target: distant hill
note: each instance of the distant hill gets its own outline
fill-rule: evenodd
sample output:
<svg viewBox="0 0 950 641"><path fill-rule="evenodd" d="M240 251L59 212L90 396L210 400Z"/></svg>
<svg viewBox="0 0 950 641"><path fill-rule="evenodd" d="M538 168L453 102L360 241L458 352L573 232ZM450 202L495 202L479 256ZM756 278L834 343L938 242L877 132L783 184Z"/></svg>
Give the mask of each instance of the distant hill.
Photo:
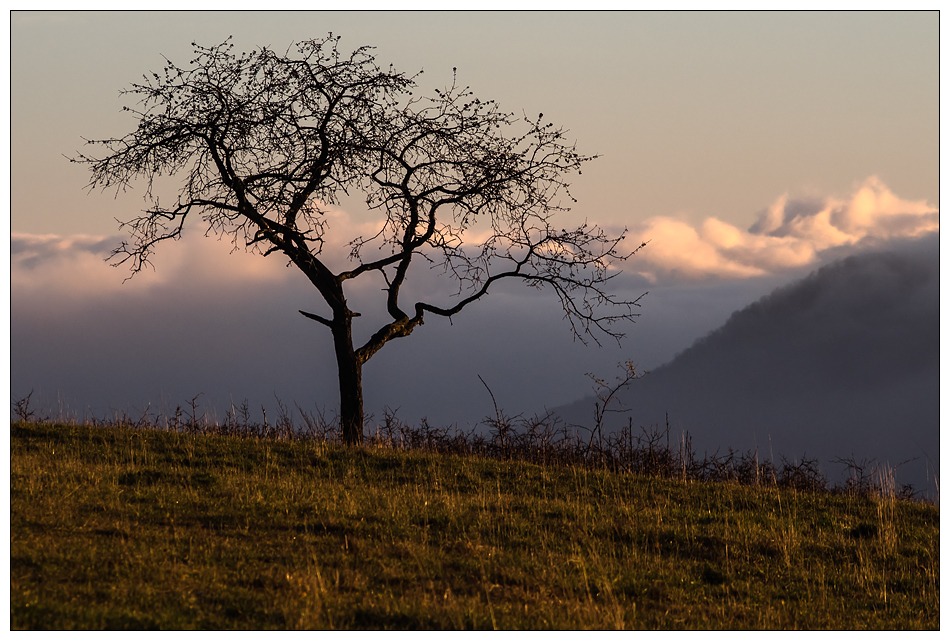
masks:
<svg viewBox="0 0 950 641"><path fill-rule="evenodd" d="M918 458L898 469L897 480L934 495L934 470L939 470L939 237L932 235L921 240L894 246L889 250L860 254L836 261L734 313L725 324L640 380L635 381L619 398L630 413L612 415L606 426L615 428L632 418L635 427L664 423L667 411L676 437L688 430L698 452L757 449L761 457L819 458L822 469L831 480L842 480L844 467L830 462L835 457L875 460L895 466L908 459ZM554 410L570 423L592 424L593 397Z"/></svg>

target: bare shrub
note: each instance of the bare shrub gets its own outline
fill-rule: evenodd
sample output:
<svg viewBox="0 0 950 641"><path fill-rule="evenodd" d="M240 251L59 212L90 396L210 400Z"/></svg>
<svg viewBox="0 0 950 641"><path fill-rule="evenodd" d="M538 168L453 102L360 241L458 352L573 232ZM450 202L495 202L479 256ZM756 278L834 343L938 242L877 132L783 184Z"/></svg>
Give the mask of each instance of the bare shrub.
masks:
<svg viewBox="0 0 950 641"><path fill-rule="evenodd" d="M14 413L16 416L18 421L28 423L37 421L36 411L31 406L31 400L34 390L31 389L30 393L23 397L14 401Z"/></svg>
<svg viewBox="0 0 950 641"><path fill-rule="evenodd" d="M852 454L849 458L837 457L832 462L845 466L848 477L844 485L835 489L850 495L871 498L910 500L915 500L919 498L917 492L912 485L898 485L896 481L896 470L903 465L917 459L909 459L892 468L886 464L877 463L875 458L856 460Z"/></svg>

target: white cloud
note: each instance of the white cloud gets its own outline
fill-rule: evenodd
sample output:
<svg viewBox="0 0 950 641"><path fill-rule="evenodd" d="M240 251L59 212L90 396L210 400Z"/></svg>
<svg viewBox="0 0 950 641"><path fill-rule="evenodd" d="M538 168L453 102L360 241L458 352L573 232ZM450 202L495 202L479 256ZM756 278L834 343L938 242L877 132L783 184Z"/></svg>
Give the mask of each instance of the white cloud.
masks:
<svg viewBox="0 0 950 641"><path fill-rule="evenodd" d="M628 236L630 243L651 242L634 257L636 271L651 281L666 280L699 280L709 278L744 278L773 274L785 269L807 266L816 262L820 252L834 248L864 245L897 238L913 238L939 230L939 213L937 208L924 201L910 201L899 198L876 177L872 176L862 183L848 199L828 197L822 200L790 199L787 194L778 198L747 231L715 218L707 218L698 228L672 217L653 217L632 229Z"/></svg>

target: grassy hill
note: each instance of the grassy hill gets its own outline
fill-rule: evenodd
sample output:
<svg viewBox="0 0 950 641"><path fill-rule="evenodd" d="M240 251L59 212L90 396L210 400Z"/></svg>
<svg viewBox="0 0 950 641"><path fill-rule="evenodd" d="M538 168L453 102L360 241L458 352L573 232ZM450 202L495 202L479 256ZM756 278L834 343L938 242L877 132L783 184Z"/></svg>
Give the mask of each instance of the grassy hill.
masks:
<svg viewBox="0 0 950 641"><path fill-rule="evenodd" d="M285 440L118 427L14 423L11 428L11 624L14 629L290 629L305 628L486 629L939 628L939 511L937 506L863 492L831 492L760 483L712 482L631 473L616 466L534 462L369 445L353 450L319 439Z"/></svg>

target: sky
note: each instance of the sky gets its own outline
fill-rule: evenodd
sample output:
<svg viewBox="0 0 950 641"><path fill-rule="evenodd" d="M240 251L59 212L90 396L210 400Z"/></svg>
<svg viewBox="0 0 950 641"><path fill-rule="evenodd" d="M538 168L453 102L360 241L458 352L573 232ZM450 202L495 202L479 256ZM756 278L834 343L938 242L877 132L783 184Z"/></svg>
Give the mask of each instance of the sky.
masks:
<svg viewBox="0 0 950 641"><path fill-rule="evenodd" d="M875 175L900 198L937 203L938 29L936 13L511 13L333 13L13 13L11 19L11 81L13 230L26 233L115 234L114 218L141 202L135 193L114 203L108 194L79 198L88 177L82 167L62 164L88 138L106 137L131 128L122 116L119 91L168 59L190 60L191 42L216 45L232 34L238 50L266 45L283 51L292 41L336 33L345 47L375 46L378 60L411 73L422 69L421 88L444 87L457 66L460 80L513 112L543 113L572 132L582 152L602 155L575 184L578 217L625 225L658 216L673 216L695 225L710 217L746 228L759 212L787 192L791 197L847 197L856 185ZM55 167L56 189L48 178Z"/></svg>
<svg viewBox="0 0 950 641"><path fill-rule="evenodd" d="M621 294L649 293L621 345L604 340L601 348L574 342L553 298L508 284L450 322L435 319L380 351L363 369L367 412L396 407L407 421L426 416L438 423L472 424L493 410L479 374L510 413L530 413L590 394L588 372L607 373L620 361L633 360L643 369L658 368L748 304L834 260L933 233L939 226L939 26L936 12L653 13L337 12L282 13L14 12L10 16L11 392L14 399L32 390L51 409L63 406L77 414L176 406L202 391L209 409L222 415L231 399L261 406L274 398L332 410L336 402L334 361L327 331L296 313L319 305L314 290L279 260L234 252L193 226L181 241L158 247L154 270L133 277L102 260L123 239L115 219L130 219L145 206L140 189L117 195L86 190L87 170L65 160L82 149L83 139L121 136L136 126L123 112L119 91L168 59L188 62L192 43L216 44L231 36L239 51L266 45L282 52L294 41L337 33L345 50L372 44L378 63L421 74L419 88L426 93L451 82L452 71L482 99L495 99L506 111L539 113L569 130L582 153L599 155L572 184L576 202L564 225L591 221L615 232L628 227L631 244L650 240L614 283ZM333 211L332 239L342 240L373 221L356 198ZM381 318L371 285L352 293L365 313L355 332L371 333ZM422 275L411 285L421 289L441 286Z"/></svg>

